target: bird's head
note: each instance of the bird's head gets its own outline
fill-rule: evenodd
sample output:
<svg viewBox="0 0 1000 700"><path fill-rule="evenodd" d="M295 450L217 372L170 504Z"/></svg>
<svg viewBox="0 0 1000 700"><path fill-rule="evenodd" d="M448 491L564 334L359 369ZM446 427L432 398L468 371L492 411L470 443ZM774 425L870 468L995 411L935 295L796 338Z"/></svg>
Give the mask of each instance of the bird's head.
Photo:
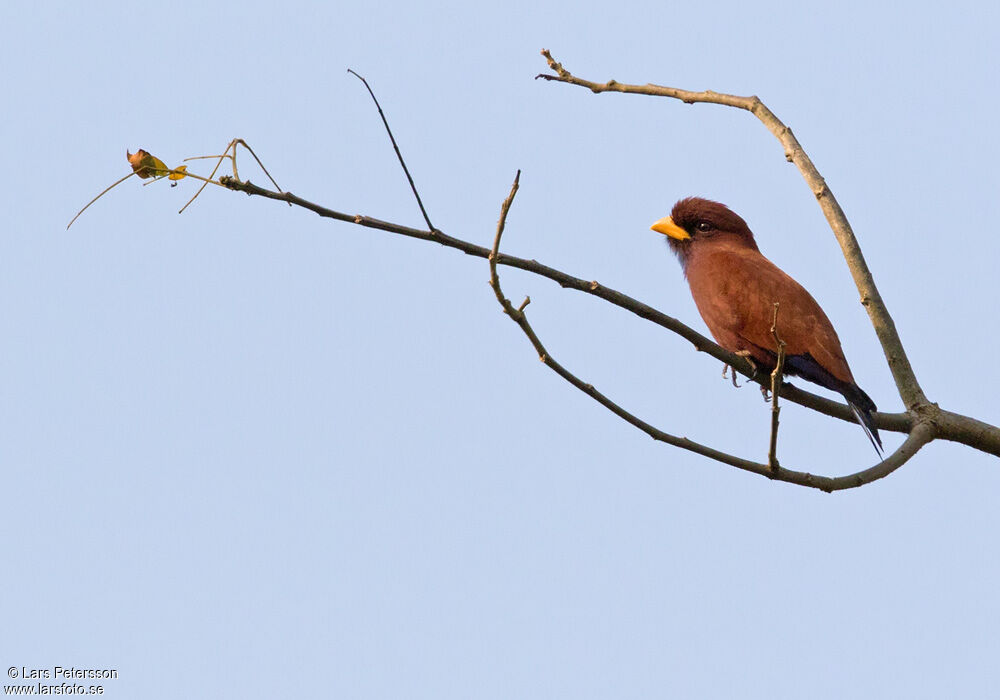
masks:
<svg viewBox="0 0 1000 700"><path fill-rule="evenodd" d="M704 242L712 241L719 244L748 248L758 250L752 233L744 220L738 215L721 203L695 197L690 197L678 201L674 206L670 216L662 218L653 224L651 229L667 236L667 241L685 268L693 247Z"/></svg>

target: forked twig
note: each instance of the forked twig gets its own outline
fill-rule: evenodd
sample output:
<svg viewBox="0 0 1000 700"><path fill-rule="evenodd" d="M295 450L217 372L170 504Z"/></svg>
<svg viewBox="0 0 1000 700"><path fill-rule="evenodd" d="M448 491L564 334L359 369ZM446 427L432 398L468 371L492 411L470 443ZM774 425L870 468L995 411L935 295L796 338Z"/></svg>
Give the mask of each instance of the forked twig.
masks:
<svg viewBox="0 0 1000 700"><path fill-rule="evenodd" d="M234 138L227 146L222 155L198 156L186 158L183 162L187 162L193 160L219 158L208 178L181 209L177 213L182 213L200 194L209 182L215 182L213 179L223 160L228 158L232 161L233 175L239 181L236 158L236 150L238 145L243 145L251 154L264 173L275 187L278 192L283 192L279 186L250 146L241 138ZM232 148L232 155L228 154Z"/></svg>

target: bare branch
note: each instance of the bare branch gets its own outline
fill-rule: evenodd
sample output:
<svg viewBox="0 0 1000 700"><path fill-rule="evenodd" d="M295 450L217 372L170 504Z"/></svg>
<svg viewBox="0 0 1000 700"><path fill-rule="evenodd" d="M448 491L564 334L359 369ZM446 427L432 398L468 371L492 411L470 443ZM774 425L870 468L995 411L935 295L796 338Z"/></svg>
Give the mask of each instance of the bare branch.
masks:
<svg viewBox="0 0 1000 700"><path fill-rule="evenodd" d="M497 264L518 268L552 280L564 288L571 289L595 296L679 335L690 342L696 349L736 368L741 374L762 386L768 386L768 376L754 376L745 359L720 347L711 340L678 320L621 292L596 282L573 276L534 260L502 254L497 258ZM343 213L306 200L288 191L275 192L249 182L222 176L218 183L232 190L293 204L313 212L320 216L422 240L435 242L476 257L487 258L491 249L446 234L438 229L427 231L366 216ZM846 422L855 423L856 419L850 408L846 405L784 382L781 386L781 396L790 401ZM913 417L907 413L877 413L876 420L878 428L907 434L913 426ZM1000 442L995 452L1000 456Z"/></svg>
<svg viewBox="0 0 1000 700"><path fill-rule="evenodd" d="M488 256L490 275L490 284L493 289L498 301L506 313L515 319L524 317L523 310L529 302L528 297L516 311L509 300L503 296L497 272L497 259L499 252L499 245L505 226L507 217L514 198L519 188L520 169L515 176L510 193L503 202L492 249Z"/></svg>
<svg viewBox="0 0 1000 700"><path fill-rule="evenodd" d="M575 77L553 58L548 50L543 49L542 53L555 75L543 74L535 77L551 81L561 82L588 88L595 93L616 92L673 98L688 103L711 103L747 110L758 118L783 146L786 159L797 166L816 198L840 245L861 297L861 302L867 309L901 397L908 411L929 402L920 387L906 354L893 321L879 293L850 224L832 192L789 128L756 96L737 96L709 91L695 92L651 84L641 85L622 84L614 80L598 83Z"/></svg>
<svg viewBox="0 0 1000 700"><path fill-rule="evenodd" d="M362 81L374 101L396 154L407 178L413 193L429 230L434 232L435 228L431 222L422 202L413 180L406 165L396 141L391 131L384 113L379 103L366 79L351 69L347 71Z"/></svg>
<svg viewBox="0 0 1000 700"><path fill-rule="evenodd" d="M911 434L905 443L894 453L880 464L884 467L898 468L900 456L910 450L914 451L931 439L938 438L961 443L1000 457L1000 427L928 404L911 413L878 413L874 415L877 426L883 430ZM516 268L553 280L563 287L595 296L679 335L693 344L695 348L739 369L740 373L765 387L768 378L753 377L742 358L723 349L710 340L674 318L629 296L598 283L573 276L539 262L499 253L496 263ZM450 236L439 230L427 231L366 216L342 213L303 199L290 192L275 192L251 183L223 176L218 182L229 189L296 205L314 212L320 216L422 240L435 242L476 257L489 258L490 249ZM781 397L820 413L855 424L856 418L848 406L783 382L780 388ZM732 464L723 453L706 448L696 452L739 468L746 468L744 464ZM821 477L806 475L809 487L821 482L823 490L845 488L841 481L817 482ZM919 435L913 432L919 424L924 426ZM856 478L852 475L838 479Z"/></svg>

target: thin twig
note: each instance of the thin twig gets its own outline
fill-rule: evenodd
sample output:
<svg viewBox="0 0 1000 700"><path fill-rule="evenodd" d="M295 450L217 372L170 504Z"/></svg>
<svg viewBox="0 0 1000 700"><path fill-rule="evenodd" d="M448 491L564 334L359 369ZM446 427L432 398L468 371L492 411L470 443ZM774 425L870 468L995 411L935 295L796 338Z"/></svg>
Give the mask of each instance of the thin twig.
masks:
<svg viewBox="0 0 1000 700"><path fill-rule="evenodd" d="M582 86L596 93L615 92L674 98L687 103L711 103L747 110L758 118L783 146L786 160L795 164L811 189L839 243L864 305L867 310L881 345L901 398L907 409L911 410L929 403L918 382L906 354L893 321L878 291L850 223L829 187L790 129L757 96L737 96L710 91L696 92L652 84L640 85L623 84L613 80L601 84L575 77L553 58L548 50L542 49L542 54L555 75L539 74L536 78Z"/></svg>
<svg viewBox="0 0 1000 700"><path fill-rule="evenodd" d="M122 182L136 174L134 171L124 176L111 185L107 187L100 193L87 203L73 218L66 227L68 230L84 211L106 193Z"/></svg>
<svg viewBox="0 0 1000 700"><path fill-rule="evenodd" d="M514 198L519 188L520 168L516 173L510 192L502 204L493 246L488 256L488 260L490 272L490 284L493 289L498 301L506 313L515 319L523 316L523 310L531 299L527 297L520 307L515 310L510 301L502 295L497 270L497 260L499 252L499 247L508 214Z"/></svg>
<svg viewBox="0 0 1000 700"><path fill-rule="evenodd" d="M372 89L369 85L366 79L351 69L347 71L362 81L375 103L386 130L399 161L409 182L411 188L426 223L430 232L436 230L431 222L413 180L402 156L400 150L388 124L387 119Z"/></svg>
<svg viewBox="0 0 1000 700"><path fill-rule="evenodd" d="M244 146L251 154L261 169L275 187L278 192L282 191L280 187L251 147L244 139L239 138L234 140L236 144ZM233 158L234 176L238 178L238 174L236 171L236 148L234 145L233 152Z"/></svg>
<svg viewBox="0 0 1000 700"><path fill-rule="evenodd" d="M777 357L775 369L771 372L771 395L772 405L771 426L768 456L768 463L772 470L776 471L780 468L776 453L780 411L779 396L785 359L786 343L780 337L777 330L777 320L779 308L779 302L774 302L774 308L771 332L777 346Z"/></svg>

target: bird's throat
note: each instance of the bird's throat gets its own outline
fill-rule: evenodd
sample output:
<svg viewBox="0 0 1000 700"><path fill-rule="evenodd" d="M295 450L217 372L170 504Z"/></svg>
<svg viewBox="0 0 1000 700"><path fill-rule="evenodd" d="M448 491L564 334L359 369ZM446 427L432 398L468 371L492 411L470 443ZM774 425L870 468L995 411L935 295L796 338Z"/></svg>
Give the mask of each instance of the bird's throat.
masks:
<svg viewBox="0 0 1000 700"><path fill-rule="evenodd" d="M673 238L667 237L666 241L672 252L676 255L686 276L687 273L687 267L691 251L691 239L679 240Z"/></svg>

